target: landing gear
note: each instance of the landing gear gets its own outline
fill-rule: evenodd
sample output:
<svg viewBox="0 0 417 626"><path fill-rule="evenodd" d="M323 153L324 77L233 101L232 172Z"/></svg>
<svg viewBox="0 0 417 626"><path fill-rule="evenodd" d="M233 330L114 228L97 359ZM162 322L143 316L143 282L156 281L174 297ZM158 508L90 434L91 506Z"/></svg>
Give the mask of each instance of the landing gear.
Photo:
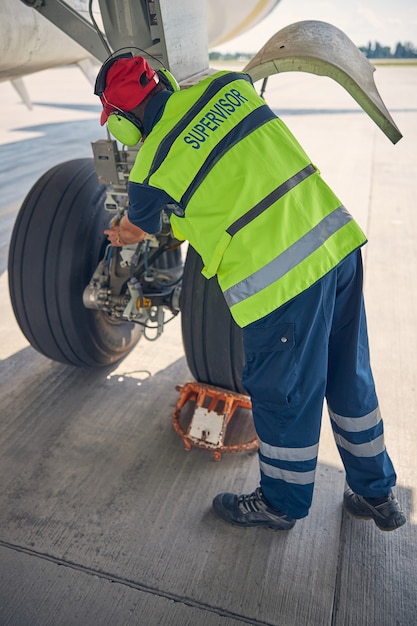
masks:
<svg viewBox="0 0 417 626"><path fill-rule="evenodd" d="M104 209L105 188L98 182L92 159L77 159L56 166L47 172L36 182L22 205L12 235L9 256L9 285L12 304L18 324L31 345L41 353L53 360L72 365L94 367L107 365L119 360L135 346L141 335L142 327L129 322L115 320L102 311L89 310L83 306L83 293L103 253L105 242L103 231L109 223L109 215Z"/></svg>
<svg viewBox="0 0 417 626"><path fill-rule="evenodd" d="M92 159L77 159L56 166L47 172L36 182L22 205L13 230L9 255L9 284L12 304L18 324L32 346L50 359L75 366L97 367L109 365L123 358L137 344L144 326L121 316L126 305L124 293L97 298L96 306L88 309L83 302L83 294L104 255L107 243L102 231L108 226L111 215L104 209L105 187L99 183ZM197 253L189 246L183 273L180 303L185 354L191 371L196 380L242 393L241 378L243 363L242 331L232 319L216 279L206 280L201 274L202 262ZM177 296L182 273L180 249L174 247L162 252L152 266L158 276L173 273L180 278L171 281L172 293L160 298L160 306L178 310L173 303ZM112 279L122 285L129 277L128 267L117 277L118 266ZM97 293L107 293L105 287ZM169 281L162 288L170 288Z"/></svg>
<svg viewBox="0 0 417 626"><path fill-rule="evenodd" d="M183 342L189 368L196 380L242 393L246 393L241 385L241 377L244 360L242 332L232 318L216 278L208 280L201 275L202 263L201 259L193 248L189 246L184 270L181 302Z"/></svg>

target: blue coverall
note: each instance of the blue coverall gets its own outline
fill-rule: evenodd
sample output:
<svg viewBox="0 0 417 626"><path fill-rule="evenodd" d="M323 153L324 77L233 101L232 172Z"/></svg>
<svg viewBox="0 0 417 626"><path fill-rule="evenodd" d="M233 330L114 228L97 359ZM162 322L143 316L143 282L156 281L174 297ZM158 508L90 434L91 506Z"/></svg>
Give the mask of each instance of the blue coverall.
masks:
<svg viewBox="0 0 417 626"><path fill-rule="evenodd" d="M260 440L261 487L265 497L272 506L294 519L305 517L311 507L324 397L326 398L333 431L349 485L354 492L365 497L380 497L389 493L396 480L395 472L384 443L383 428L370 363L366 320L362 290L363 276L361 253L358 249L315 284L292 300L265 317L243 328L246 361L242 381L252 399L255 427Z"/></svg>
<svg viewBox="0 0 417 626"><path fill-rule="evenodd" d="M266 498L272 506L294 519L306 516L311 505L324 398L326 398L336 441L346 472L347 482L354 492L365 497L379 497L387 495L397 479L384 445L383 428L369 360L368 338L362 291L363 277L361 253L358 249L311 287L270 314L243 328L246 361L242 381L252 400L254 423L260 442L261 487ZM129 182L129 219L148 233L159 232L161 225L161 208L172 200L163 190ZM147 135L160 117L170 92L163 92L156 95L146 107L144 124Z"/></svg>

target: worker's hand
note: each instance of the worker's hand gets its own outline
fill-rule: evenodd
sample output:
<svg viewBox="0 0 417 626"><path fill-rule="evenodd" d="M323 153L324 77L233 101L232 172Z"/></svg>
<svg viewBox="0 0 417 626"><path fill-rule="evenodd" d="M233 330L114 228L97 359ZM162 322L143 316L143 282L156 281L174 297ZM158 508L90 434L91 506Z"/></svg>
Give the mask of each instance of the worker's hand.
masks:
<svg viewBox="0 0 417 626"><path fill-rule="evenodd" d="M120 221L114 220L112 224L111 228L104 230L104 233L113 247L119 247L140 242L147 235L144 231L130 222L126 216L123 216Z"/></svg>

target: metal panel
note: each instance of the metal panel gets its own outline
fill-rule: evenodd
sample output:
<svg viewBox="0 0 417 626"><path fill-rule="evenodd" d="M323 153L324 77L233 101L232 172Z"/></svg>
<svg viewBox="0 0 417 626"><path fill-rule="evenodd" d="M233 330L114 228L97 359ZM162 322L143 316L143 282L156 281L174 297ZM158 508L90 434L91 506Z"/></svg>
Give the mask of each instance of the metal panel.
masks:
<svg viewBox="0 0 417 626"><path fill-rule="evenodd" d="M152 46L152 40L147 0L99 0L99 4L105 32L110 45L113 50L117 50L124 47L135 46L146 49Z"/></svg>
<svg viewBox="0 0 417 626"><path fill-rule="evenodd" d="M176 76L179 82L208 69L208 40L206 2L196 2L192 0L183 0L175 3L170 0L99 0L102 20L106 38L112 50L118 50L124 47L136 47L145 50L155 57ZM95 30L94 26L63 0L21 0L38 11L98 59L103 61L110 55L104 37Z"/></svg>
<svg viewBox="0 0 417 626"><path fill-rule="evenodd" d="M184 0L174 3L170 0L99 0L105 33L113 51L125 47L139 47L155 57L174 74L176 78L180 82L202 72L208 68L208 44L206 3L192 0ZM154 65L151 57L150 64Z"/></svg>
<svg viewBox="0 0 417 626"><path fill-rule="evenodd" d="M175 76L179 82L203 71L208 68L208 44L206 3L193 0L182 0L180 4L171 0L160 0L155 3L159 23L162 25L161 34L161 41L163 48L163 56L166 65Z"/></svg>

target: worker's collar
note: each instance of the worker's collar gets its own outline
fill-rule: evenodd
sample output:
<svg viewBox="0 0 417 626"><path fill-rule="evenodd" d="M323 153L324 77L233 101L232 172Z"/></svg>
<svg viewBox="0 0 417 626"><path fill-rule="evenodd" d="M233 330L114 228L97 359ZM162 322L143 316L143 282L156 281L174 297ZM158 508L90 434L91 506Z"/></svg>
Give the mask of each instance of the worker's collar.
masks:
<svg viewBox="0 0 417 626"><path fill-rule="evenodd" d="M152 129L161 117L167 101L172 94L172 92L165 90L155 95L149 102L146 107L144 117L144 127L145 135L149 135Z"/></svg>

